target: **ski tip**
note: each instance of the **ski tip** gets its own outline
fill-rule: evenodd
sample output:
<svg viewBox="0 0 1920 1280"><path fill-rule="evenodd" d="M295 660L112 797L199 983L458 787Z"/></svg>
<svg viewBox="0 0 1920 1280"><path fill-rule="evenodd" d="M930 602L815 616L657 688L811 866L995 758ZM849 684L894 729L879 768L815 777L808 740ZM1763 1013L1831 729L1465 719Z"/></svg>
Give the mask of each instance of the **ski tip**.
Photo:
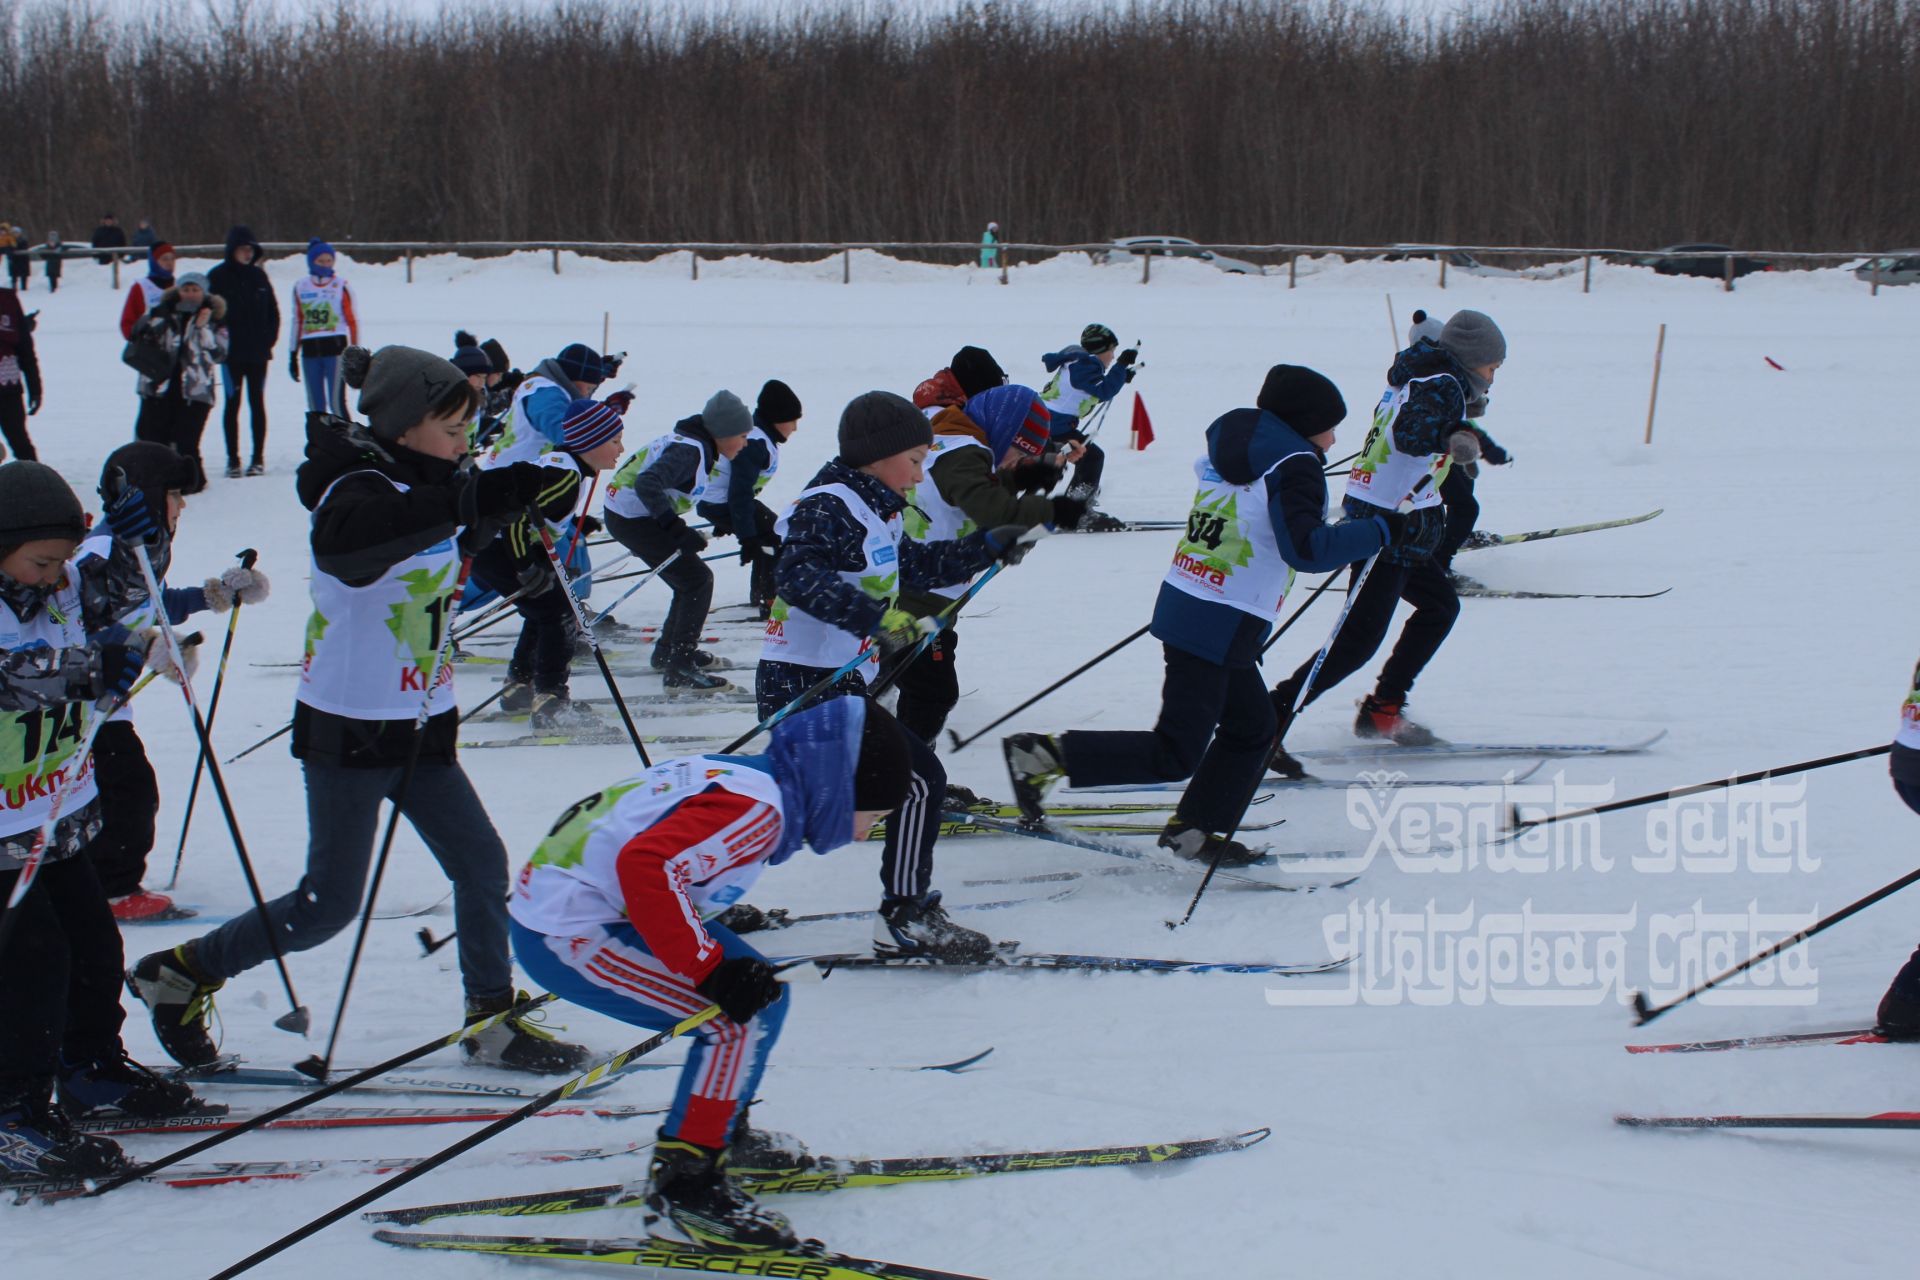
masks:
<svg viewBox="0 0 1920 1280"><path fill-rule="evenodd" d="M934 1064L915 1068L920 1071L936 1071L957 1074L962 1073L975 1066L994 1052L994 1047L989 1047L968 1057L950 1063Z"/></svg>
<svg viewBox="0 0 1920 1280"><path fill-rule="evenodd" d="M309 1030L311 1023L309 1009L304 1006L297 1006L275 1020L274 1025L279 1029L305 1036Z"/></svg>

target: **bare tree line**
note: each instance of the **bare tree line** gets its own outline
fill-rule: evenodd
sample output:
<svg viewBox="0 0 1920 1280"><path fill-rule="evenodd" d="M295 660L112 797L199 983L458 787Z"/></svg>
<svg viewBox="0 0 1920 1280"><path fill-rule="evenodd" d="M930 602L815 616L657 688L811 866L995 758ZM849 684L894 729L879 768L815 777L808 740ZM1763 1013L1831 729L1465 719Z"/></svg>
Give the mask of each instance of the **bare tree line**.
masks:
<svg viewBox="0 0 1920 1280"><path fill-rule="evenodd" d="M267 239L944 240L971 237L992 218L1014 239L1067 243L1162 231L1218 243L1431 241L1649 246L1692 237L1781 249L1892 247L1920 242L1920 4L1913 0L1519 0L1435 23L1364 6L1196 0L1077 12L970 2L943 14L848 8L710 17L674 10L561 3L546 13L462 6L421 22L354 5L296 14L164 4L113 15L57 0L0 0L0 217L81 238L102 210L147 217L180 243L216 240L237 220Z"/></svg>

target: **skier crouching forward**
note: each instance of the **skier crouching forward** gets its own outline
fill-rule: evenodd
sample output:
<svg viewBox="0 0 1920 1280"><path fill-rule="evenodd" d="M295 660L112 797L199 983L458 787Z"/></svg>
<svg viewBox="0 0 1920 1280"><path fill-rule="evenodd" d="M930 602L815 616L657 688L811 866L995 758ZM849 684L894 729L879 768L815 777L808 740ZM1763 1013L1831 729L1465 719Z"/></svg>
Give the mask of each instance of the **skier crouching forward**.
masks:
<svg viewBox="0 0 1920 1280"><path fill-rule="evenodd" d="M766 755L694 756L670 760L581 800L565 812L518 877L510 905L513 951L532 981L568 1000L637 1026L666 1029L716 1003L723 1013L698 1029L651 1164L646 1205L646 1228L661 1238L736 1249L786 1249L799 1243L785 1217L760 1206L732 1180L728 1169L790 1169L807 1157L794 1139L749 1128L746 1115L791 1002L767 959L711 918L741 897L766 867L786 861L805 843L821 854L865 837L873 824L902 803L910 777L906 736L890 715L865 698L836 698L776 725Z"/></svg>

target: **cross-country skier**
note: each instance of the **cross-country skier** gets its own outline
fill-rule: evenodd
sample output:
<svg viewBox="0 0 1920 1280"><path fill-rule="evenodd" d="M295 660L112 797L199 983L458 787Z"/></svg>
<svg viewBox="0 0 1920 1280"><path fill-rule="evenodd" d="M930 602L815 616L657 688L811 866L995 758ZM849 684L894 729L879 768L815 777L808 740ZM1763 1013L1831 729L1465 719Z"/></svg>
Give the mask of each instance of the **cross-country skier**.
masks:
<svg viewBox="0 0 1920 1280"><path fill-rule="evenodd" d="M1133 348L1118 350L1118 338L1108 326L1094 322L1083 329L1079 343L1041 357L1049 378L1040 393L1052 417L1053 441L1066 446L1065 460L1076 465L1067 494L1093 508L1097 500L1104 464L1104 451L1088 439L1082 424L1100 406L1111 401L1133 378L1138 352ZM1082 528L1094 533L1118 527L1121 522L1100 513L1090 513Z"/></svg>
<svg viewBox="0 0 1920 1280"><path fill-rule="evenodd" d="M288 367L291 378L298 383L304 378L309 412L337 413L336 406L340 357L348 346L360 343L353 297L345 279L336 273L336 254L332 245L317 238L310 240L305 252L309 272L293 285Z"/></svg>
<svg viewBox="0 0 1920 1280"><path fill-rule="evenodd" d="M789 441L802 415L802 404L785 381L767 380L759 393L744 446L732 457L722 452L713 465L702 500L694 505L695 514L708 521L716 534L737 538L741 564L749 568L750 600L764 621L774 596L772 577L779 544L774 528L777 517L757 496L777 474L781 446Z"/></svg>
<svg viewBox="0 0 1920 1280"><path fill-rule="evenodd" d="M1439 493L1446 510L1445 530L1434 555L1435 562L1452 579L1452 560L1474 529L1480 513L1480 506L1475 495L1479 463L1502 467L1512 461L1512 456L1473 420L1473 415L1485 411L1485 404L1468 405L1467 429L1473 433L1479 452L1477 458L1455 461L1440 484ZM1444 330L1443 323L1423 310L1414 310L1407 345L1415 347L1423 338L1437 344ZM1462 453L1471 453L1472 447L1462 442Z"/></svg>
<svg viewBox="0 0 1920 1280"><path fill-rule="evenodd" d="M821 855L864 837L875 822L900 803L908 784L906 737L888 714L865 699L840 697L776 725L765 755L697 756L665 761L568 808L517 878L511 905L514 951L529 978L565 999L637 1026L665 1029L715 1003L723 1013L698 1028L652 1158L644 1219L652 1235L733 1249L790 1249L797 1242L786 1218L761 1206L728 1175L730 1169L792 1168L807 1156L795 1140L750 1127L747 1112L792 1001L767 960L714 917L743 894L767 866L783 863L805 844Z"/></svg>
<svg viewBox="0 0 1920 1280"><path fill-rule="evenodd" d="M1453 461L1477 457L1478 441L1465 419L1484 408L1495 374L1506 358L1506 340L1494 321L1480 312L1463 309L1446 322L1437 341L1423 336L1396 356L1365 443L1349 474L1344 509L1354 519L1393 510L1412 496L1406 536L1384 552L1363 585L1308 694L1309 705L1370 660L1385 636L1400 600L1415 606L1371 693L1362 701L1355 722L1356 735L1413 745L1437 741L1432 732L1404 716L1405 701L1417 677L1440 647L1458 614L1459 597L1434 555L1445 533L1446 516L1439 490ZM1304 768L1282 746L1299 693L1314 662L1311 656L1271 693L1279 724L1270 768L1283 776L1304 777ZM1357 579L1363 565L1354 563L1350 579Z"/></svg>
<svg viewBox="0 0 1920 1280"><path fill-rule="evenodd" d="M454 753L458 715L451 664L440 661L462 557L490 542L500 522L520 518L550 481L552 470L527 463L477 473L461 465L478 393L448 361L424 351L390 345L373 354L349 347L341 373L357 389L365 425L328 414L309 415L307 455L297 475L298 497L312 512L312 613L294 716L292 752L301 762L306 785L309 844L305 872L297 888L183 945L147 955L127 974L128 986L147 1006L162 1047L183 1065L204 1065L218 1055L207 1029L214 993L232 976L284 953L317 947L350 924L361 908L383 800L398 804L452 883L468 1022L483 1020L516 1005L507 935L508 870L505 849ZM572 1073L586 1054L516 1016L463 1043L470 1061L540 1073ZM431 717L417 729L423 699ZM418 759L401 792L408 759Z"/></svg>
<svg viewBox="0 0 1920 1280"><path fill-rule="evenodd" d="M1017 527L979 531L957 540L919 542L903 538L904 495L924 479L921 467L934 438L927 420L909 401L893 393L872 390L850 401L838 426L838 456L821 469L780 520L781 549L775 572L777 590L755 679L759 715L769 717L864 653L869 661L907 649L923 636L922 622L896 604L901 589L921 591L966 581L998 559L1015 564L1027 551ZM952 922L929 885L946 786L946 773L930 746L907 734L913 779L904 804L888 824L881 871L884 894L875 925L875 950L881 954L929 954L949 961L979 960L992 953L986 936ZM818 697L866 696L865 661Z"/></svg>
<svg viewBox="0 0 1920 1280"><path fill-rule="evenodd" d="M1192 779L1157 843L1179 857L1228 866L1247 866L1261 855L1230 838L1257 790L1274 736L1276 718L1255 663L1297 571L1325 572L1380 551L1406 523L1406 516L1385 510L1333 525L1326 524L1325 458L1347 409L1335 385L1314 370L1280 364L1269 371L1253 408L1234 409L1207 428L1207 453L1194 464L1199 483L1184 536L1160 587L1150 630L1163 644L1166 666L1159 720L1152 731L1074 731L1059 735L1016 734L1002 743L1016 799L1028 817L1043 819L1045 794L1062 777L1077 787Z"/></svg>

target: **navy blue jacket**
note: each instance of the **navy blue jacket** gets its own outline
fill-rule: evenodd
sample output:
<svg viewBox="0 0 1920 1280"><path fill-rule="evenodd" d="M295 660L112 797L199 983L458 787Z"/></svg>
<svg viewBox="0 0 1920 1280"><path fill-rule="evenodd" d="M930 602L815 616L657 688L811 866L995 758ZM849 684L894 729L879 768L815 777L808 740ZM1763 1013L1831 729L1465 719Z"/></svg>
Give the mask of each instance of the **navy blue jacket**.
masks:
<svg viewBox="0 0 1920 1280"><path fill-rule="evenodd" d="M775 586L780 599L820 620L859 636L871 635L887 607L850 585L838 575L861 568L867 531L839 499L829 495L815 495L798 501L791 510L775 568ZM899 590L920 590L963 583L993 562L982 530L959 540L923 542L902 538L899 545ZM849 468L837 460L827 463L809 483L808 488L838 483L854 491L884 520L905 509L906 501L870 474Z"/></svg>
<svg viewBox="0 0 1920 1280"><path fill-rule="evenodd" d="M1044 368L1050 374L1067 365L1067 382L1077 391L1103 402L1112 400L1128 382L1129 368L1116 363L1109 369L1103 370L1099 359L1077 344L1042 356ZM1050 411L1050 435L1055 438L1078 427L1078 416Z"/></svg>
<svg viewBox="0 0 1920 1280"><path fill-rule="evenodd" d="M1330 525L1325 522L1327 498L1323 455L1292 427L1264 409L1246 408L1231 410L1207 428L1208 461L1228 483L1250 484L1266 472L1267 510L1283 560L1297 572L1327 573L1383 550L1391 536L1387 522L1377 515ZM1253 666L1273 622L1222 603L1199 599L1162 583L1150 629L1160 641L1225 667Z"/></svg>

